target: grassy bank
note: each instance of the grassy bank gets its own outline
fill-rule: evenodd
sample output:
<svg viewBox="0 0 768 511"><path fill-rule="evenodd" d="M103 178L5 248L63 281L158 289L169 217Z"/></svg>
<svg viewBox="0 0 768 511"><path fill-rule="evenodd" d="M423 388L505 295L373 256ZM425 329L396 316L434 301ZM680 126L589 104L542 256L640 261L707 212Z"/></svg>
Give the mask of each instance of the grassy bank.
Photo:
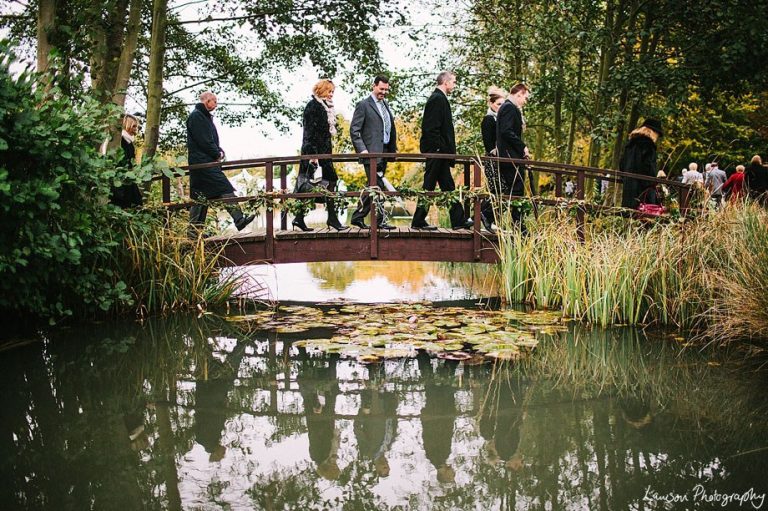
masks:
<svg viewBox="0 0 768 511"><path fill-rule="evenodd" d="M577 238L575 221L565 213L549 210L541 213L537 219L530 213L527 218L528 235L522 236L512 224L509 214L501 214L500 256L505 294L510 302L529 303L538 308L559 308L565 315L600 325L657 323L685 327L704 327L705 336L722 341L739 338L768 336L768 216L761 207L749 204L709 214L696 220L683 223L659 223L651 225L615 217L597 218L587 224L584 243Z"/></svg>

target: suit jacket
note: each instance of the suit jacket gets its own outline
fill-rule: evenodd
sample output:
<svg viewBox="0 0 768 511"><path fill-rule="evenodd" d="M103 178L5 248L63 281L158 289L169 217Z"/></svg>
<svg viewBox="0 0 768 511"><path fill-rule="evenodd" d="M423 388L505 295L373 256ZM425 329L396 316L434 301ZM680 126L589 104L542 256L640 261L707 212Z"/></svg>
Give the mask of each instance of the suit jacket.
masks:
<svg viewBox="0 0 768 511"><path fill-rule="evenodd" d="M383 101L386 112L390 119L390 139L386 147L383 142L384 122L373 96L369 95L356 105L350 125L350 134L352 143L356 152L359 153L366 150L371 153L397 152L397 138L394 117L387 102ZM360 159L361 163L366 164L368 160Z"/></svg>
<svg viewBox="0 0 768 511"><path fill-rule="evenodd" d="M496 136L496 141L499 157L520 159L524 157L524 153L526 146L522 138L523 119L520 109L511 101L507 99L499 109L497 113Z"/></svg>
<svg viewBox="0 0 768 511"><path fill-rule="evenodd" d="M446 95L440 89L436 89L429 98L425 106L422 122L422 134L420 140L420 149L422 153L435 153L456 154L456 149L455 134L450 104Z"/></svg>

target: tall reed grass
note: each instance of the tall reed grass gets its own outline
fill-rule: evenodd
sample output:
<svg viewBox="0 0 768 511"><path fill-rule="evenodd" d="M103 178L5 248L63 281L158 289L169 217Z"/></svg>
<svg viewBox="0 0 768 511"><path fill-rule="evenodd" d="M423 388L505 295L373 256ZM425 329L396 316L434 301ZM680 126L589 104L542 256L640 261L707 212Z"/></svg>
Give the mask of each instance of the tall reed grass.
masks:
<svg viewBox="0 0 768 511"><path fill-rule="evenodd" d="M728 206L722 211L709 213L691 222L648 224L617 217L597 217L588 222L583 243L578 239L575 222L566 212L550 210L526 218L527 234L522 234L513 223L507 207L498 212L500 266L505 297L511 302L525 302L538 308L561 309L564 315L600 325L657 323L685 327L706 326L706 336L723 341L740 337L768 337L768 213L756 204Z"/></svg>
<svg viewBox="0 0 768 511"><path fill-rule="evenodd" d="M168 230L159 219L145 220L133 219L121 229L124 233L122 250L117 252L116 261L120 279L127 284L129 292L133 296L135 309L139 315L180 310L193 310L202 311L210 308L225 307L241 285L241 274L237 272L220 272L220 264L223 248L213 249L206 245L202 236L192 239L188 239L183 227Z"/></svg>

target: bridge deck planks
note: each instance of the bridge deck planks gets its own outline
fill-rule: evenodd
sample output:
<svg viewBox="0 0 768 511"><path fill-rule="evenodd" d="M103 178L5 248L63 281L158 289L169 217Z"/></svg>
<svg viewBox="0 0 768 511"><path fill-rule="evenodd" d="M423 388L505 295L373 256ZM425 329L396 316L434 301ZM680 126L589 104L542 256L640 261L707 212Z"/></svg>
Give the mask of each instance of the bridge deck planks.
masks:
<svg viewBox="0 0 768 511"><path fill-rule="evenodd" d="M239 265L269 263L276 264L302 262L372 260L394 260L472 262L494 263L498 260L495 248L496 235L483 232L481 236L480 260L474 258L472 231L441 228L434 231L415 230L409 227L399 227L390 231L383 230L378 232L378 257L371 257L370 230L355 227L339 232L323 227L309 232L276 230L274 234L273 259L269 260L266 255L266 233L265 229L225 236L212 237L207 240L212 246L223 246L228 265Z"/></svg>

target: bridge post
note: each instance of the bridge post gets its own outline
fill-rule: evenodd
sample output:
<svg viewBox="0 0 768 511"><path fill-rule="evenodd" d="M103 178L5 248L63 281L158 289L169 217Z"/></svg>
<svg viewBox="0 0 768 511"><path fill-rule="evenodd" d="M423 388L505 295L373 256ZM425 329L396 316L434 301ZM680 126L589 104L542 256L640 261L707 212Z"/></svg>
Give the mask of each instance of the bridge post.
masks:
<svg viewBox="0 0 768 511"><path fill-rule="evenodd" d="M370 212L370 259L378 259L378 230L377 205L374 200L374 196L369 193L370 205L371 203ZM378 181L377 178L377 159L374 157L370 157L369 164L368 182L370 187L376 186Z"/></svg>
<svg viewBox="0 0 768 511"><path fill-rule="evenodd" d="M163 174L161 179L162 187L162 199L163 203L170 203L170 178Z"/></svg>
<svg viewBox="0 0 768 511"><path fill-rule="evenodd" d="M273 210L267 205L265 214L266 228L265 246L266 252L266 258L270 261L274 259L274 235L273 214ZM273 161L267 161L265 165L265 177L266 181L265 186L265 191L268 193L273 191Z"/></svg>
<svg viewBox="0 0 768 511"><path fill-rule="evenodd" d="M583 169L577 169L577 198L580 202L578 206L576 215L577 227L577 233L579 240L583 242L585 239L585 210L583 202L585 198L585 173Z"/></svg>
<svg viewBox="0 0 768 511"><path fill-rule="evenodd" d="M473 201L473 244L474 260L479 261L481 256L480 251L481 247L480 230L481 221L480 216L481 212L480 208L481 202L479 197L475 197ZM481 172L479 161L474 161L473 168L474 187L475 191L480 190Z"/></svg>
<svg viewBox="0 0 768 511"><path fill-rule="evenodd" d="M464 177L464 187L469 190L471 184L470 162L466 161L468 162L464 162L464 169L463 173ZM465 215L465 220L469 219L469 212L470 202L467 198L463 204Z"/></svg>
<svg viewBox="0 0 768 511"><path fill-rule="evenodd" d="M563 192L562 189L562 175L558 171L555 175L555 197L559 198L562 197Z"/></svg>
<svg viewBox="0 0 768 511"><path fill-rule="evenodd" d="M287 164L281 164L281 172L280 185L282 191L286 191L287 187ZM284 207L281 210L281 222L280 227L282 231L287 230L287 220L288 214ZM283 206L285 202L284 197L281 201L281 206Z"/></svg>

